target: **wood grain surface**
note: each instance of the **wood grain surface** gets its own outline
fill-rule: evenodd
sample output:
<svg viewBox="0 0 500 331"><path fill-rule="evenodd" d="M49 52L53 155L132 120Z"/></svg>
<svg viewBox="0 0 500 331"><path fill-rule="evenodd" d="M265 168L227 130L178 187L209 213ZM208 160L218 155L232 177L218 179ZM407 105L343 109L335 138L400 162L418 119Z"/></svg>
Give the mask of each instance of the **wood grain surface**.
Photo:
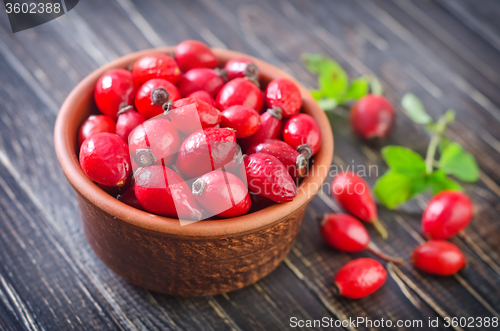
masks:
<svg viewBox="0 0 500 331"><path fill-rule="evenodd" d="M290 330L290 318L305 319L332 318L336 320L360 317L379 319L427 321L439 317L441 331L444 317L500 317L500 171L500 2L493 0L296 0L292 1L194 0L181 1L147 0L84 0L70 12L49 23L15 34L11 32L6 13L0 7L0 330ZM385 252L406 258L403 266L387 265L390 277L381 289L367 298L354 301L337 297L331 283L334 274L344 263L369 253L347 254L328 249L319 238L317 216L339 208L330 197L327 189L310 203L294 247L283 263L269 276L249 287L224 295L188 299L164 296L130 285L112 272L96 257L83 236L75 194L61 172L54 153L53 128L59 107L72 88L88 73L111 60L136 50L175 44L185 39L199 39L212 46L232 49L253 55L284 69L307 86L315 88L315 79L304 68L299 56L305 52L325 54L338 60L352 77L375 74L380 78L388 97L397 105L404 92L411 91L421 98L432 116L437 117L451 107L457 112L457 120L449 127L450 136L475 155L481 169L481 181L464 187L476 206L474 219L464 233L450 240L464 251L469 266L454 277L441 278L424 275L414 269L408 259L412 251L423 240L420 229L421 214L430 196L426 195L402 206L396 213L379 206L381 218L389 230L389 239L385 242L369 227L373 242ZM366 145L355 138L349 130L346 114L340 111L329 114L335 137L334 166L378 165L380 174L386 169L379 152L382 145ZM425 131L411 123L398 108L397 130L385 144L401 144L424 153L429 139ZM377 180L374 173L368 180L372 184Z"/></svg>

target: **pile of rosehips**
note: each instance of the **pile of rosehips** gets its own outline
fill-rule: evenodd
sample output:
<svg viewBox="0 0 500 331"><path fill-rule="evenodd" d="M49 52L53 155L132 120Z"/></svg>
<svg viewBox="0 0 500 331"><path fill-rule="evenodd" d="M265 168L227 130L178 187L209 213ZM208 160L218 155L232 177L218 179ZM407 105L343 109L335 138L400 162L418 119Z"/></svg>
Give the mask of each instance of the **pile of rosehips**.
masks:
<svg viewBox="0 0 500 331"><path fill-rule="evenodd" d="M277 203L289 202L296 196L299 180L306 176L310 159L319 150L321 139L320 127L311 116L300 112L302 105L301 93L295 83L285 78L272 80L261 91L258 67L247 58L232 59L222 68L218 68L218 60L208 46L199 41L189 40L178 44L172 54L153 53L143 56L131 65L131 70L119 69L111 70L100 77L95 88L95 103L102 114L90 116L81 126L78 138L80 149L79 159L84 172L103 189L127 204L154 214L185 219L198 220L214 216L221 218L235 217Z"/></svg>
<svg viewBox="0 0 500 331"><path fill-rule="evenodd" d="M473 205L469 198L464 194L458 191L445 190L433 197L428 204L423 214L422 221L422 228L424 236L430 240L414 249L411 260L415 267L424 272L440 276L449 276L454 274L464 267L466 263L465 257L458 247L446 240L462 231L470 223L473 213ZM347 214L326 214L321 222L320 232L325 242L330 246L338 250L348 252L358 252L368 249L382 259L393 262L402 263L402 259L395 259L380 252L372 243L368 233L359 220ZM332 193L342 208L364 221L375 224L377 228L385 238L388 234L378 221L377 211L375 203L369 187L365 180L354 173L346 172L338 175L334 180L331 187ZM374 292L383 285L387 277L387 272L381 263L371 258L359 258L348 263L341 268L335 277L334 282L340 294L353 299L364 297Z"/></svg>

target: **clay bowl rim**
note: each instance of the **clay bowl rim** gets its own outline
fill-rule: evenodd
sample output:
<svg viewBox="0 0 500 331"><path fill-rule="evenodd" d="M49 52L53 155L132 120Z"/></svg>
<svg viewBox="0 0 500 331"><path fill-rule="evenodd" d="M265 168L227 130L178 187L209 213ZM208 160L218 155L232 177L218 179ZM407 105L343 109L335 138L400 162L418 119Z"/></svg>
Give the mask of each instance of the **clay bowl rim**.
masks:
<svg viewBox="0 0 500 331"><path fill-rule="evenodd" d="M219 64L223 64L232 58L243 57L252 59L259 68L261 76L266 80L285 77L295 82L299 88L304 102L303 110L316 119L321 129L322 135L322 141L320 149L316 155L309 174L301 184L298 195L290 202L283 204L277 204L253 213L229 219L209 221L201 221L185 226L181 226L179 220L151 214L131 207L114 198L98 187L86 176L81 168L75 152L76 140L78 127L81 123L78 119L78 111L88 103L88 97L93 95L94 86L98 79L104 72L117 68L126 68L139 57L149 53L159 52L169 54L173 51L174 47L164 47L136 52L119 58L101 67L90 74L75 87L64 102L57 117L54 135L56 153L63 172L72 186L87 202L92 204L106 213L128 224L152 231L179 238L202 239L228 237L254 232L270 226L297 211L311 200L322 186L327 176L333 157L333 135L328 118L305 87L283 71L261 60L239 52L216 48L212 49L219 60Z"/></svg>

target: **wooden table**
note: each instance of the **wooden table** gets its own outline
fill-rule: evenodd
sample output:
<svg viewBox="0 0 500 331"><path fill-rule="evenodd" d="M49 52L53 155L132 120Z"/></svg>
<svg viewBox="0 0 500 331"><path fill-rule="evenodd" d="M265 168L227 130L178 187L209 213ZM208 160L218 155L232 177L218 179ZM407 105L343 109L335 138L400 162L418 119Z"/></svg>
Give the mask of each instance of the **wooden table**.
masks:
<svg viewBox="0 0 500 331"><path fill-rule="evenodd" d="M268 330L289 329L292 316L302 320L329 318L336 320L364 317L374 320L422 320L426 330L428 319L440 318L439 329L445 329L443 317L500 317L500 171L500 4L493 0L459 0L408 1L402 0L281 1L205 0L200 1L122 0L88 0L80 2L74 10L54 21L13 35L2 7L0 26L0 328L6 330L172 329L211 330ZM302 52L322 53L337 59L352 77L375 74L381 79L388 97L397 105L404 92L410 91L419 96L435 118L451 107L457 111L457 121L450 126L449 134L475 155L481 168L479 183L464 185L475 206L475 217L465 232L450 240L462 249L469 266L454 277L440 278L428 276L415 271L408 259L412 251L421 241L420 219L429 195L413 201L394 212L380 207L381 218L389 229L390 237L385 242L369 227L374 241L384 252L405 257L402 267L389 266L390 277L380 290L367 298L354 301L336 297L331 285L332 277L342 265L354 258L371 254L346 254L328 249L320 239L316 215L338 208L328 199L315 198L309 206L294 248L283 263L268 277L240 291L218 296L185 299L165 296L131 286L113 273L94 254L83 236L74 192L61 172L54 153L53 128L59 107L72 88L91 71L120 56L134 51L178 43L185 39L199 39L213 46L234 49L263 59L286 70L308 86L315 87L315 78L305 70L299 57ZM356 139L349 130L345 113L330 115L335 137L335 165L379 165L381 174L386 169L379 152L381 145L369 146ZM404 145L424 154L429 138L422 128L412 124L398 108L397 131L386 143ZM367 179L372 185L377 176Z"/></svg>

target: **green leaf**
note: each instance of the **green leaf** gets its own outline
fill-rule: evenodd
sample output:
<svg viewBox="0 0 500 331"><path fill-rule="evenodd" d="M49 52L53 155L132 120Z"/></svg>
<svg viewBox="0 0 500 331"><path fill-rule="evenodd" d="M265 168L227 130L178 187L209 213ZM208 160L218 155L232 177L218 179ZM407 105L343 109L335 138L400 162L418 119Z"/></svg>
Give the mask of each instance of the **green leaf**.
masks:
<svg viewBox="0 0 500 331"><path fill-rule="evenodd" d="M380 82L377 78L378 77L373 76L372 78L371 76L370 85L371 93L377 95L382 95L383 93L383 88Z"/></svg>
<svg viewBox="0 0 500 331"><path fill-rule="evenodd" d="M403 107L406 111L411 120L419 124L427 124L432 122L432 118L428 115L422 103L419 98L414 95L410 93L408 93L403 96L401 103Z"/></svg>
<svg viewBox="0 0 500 331"><path fill-rule="evenodd" d="M317 101L319 106L324 110L326 111L333 110L338 104L336 99L330 98L323 98Z"/></svg>
<svg viewBox="0 0 500 331"><path fill-rule="evenodd" d="M442 153L439 162L439 168L447 174L452 175L465 182L476 182L479 178L479 169L477 164L473 155L467 152L457 143L453 142L446 147Z"/></svg>
<svg viewBox="0 0 500 331"><path fill-rule="evenodd" d="M453 141L447 137L446 136L442 136L439 143L439 151L442 155L443 152Z"/></svg>
<svg viewBox="0 0 500 331"><path fill-rule="evenodd" d="M318 75L318 83L320 88L326 97L336 98L345 93L348 87L349 81L347 75L341 66L337 63L331 60L328 60L323 62Z"/></svg>
<svg viewBox="0 0 500 331"><path fill-rule="evenodd" d="M450 109L446 111L447 112L443 115L446 119L446 122L449 123L453 122L455 119L456 114L454 110Z"/></svg>
<svg viewBox="0 0 500 331"><path fill-rule="evenodd" d="M319 90L310 90L310 92L314 99L318 101L319 100L322 98L323 98L323 92Z"/></svg>
<svg viewBox="0 0 500 331"><path fill-rule="evenodd" d="M425 175L419 176L412 176L395 171L391 169L384 174L376 183L374 188L374 192L377 198L389 209L393 209L407 201L417 194L424 192L427 188L426 177Z"/></svg>
<svg viewBox="0 0 500 331"><path fill-rule="evenodd" d="M313 73L318 74L321 70L321 68L325 59L324 57L318 54L309 54L307 53L302 55L302 58L308 70Z"/></svg>
<svg viewBox="0 0 500 331"><path fill-rule="evenodd" d="M436 170L428 176L429 187L434 195L444 190L449 190L464 191L461 185L447 177L445 172L441 170Z"/></svg>
<svg viewBox="0 0 500 331"><path fill-rule="evenodd" d="M419 154L415 152L410 149L400 146L388 146L382 149L382 154L386 162L391 169L403 174L411 175L415 176L425 174L426 170L426 165L424 160Z"/></svg>
<svg viewBox="0 0 500 331"><path fill-rule="evenodd" d="M352 81L350 86L346 93L340 98L338 99L339 103L343 103L350 100L357 100L363 97L368 93L369 89L369 85L367 79L363 77L361 77Z"/></svg>

